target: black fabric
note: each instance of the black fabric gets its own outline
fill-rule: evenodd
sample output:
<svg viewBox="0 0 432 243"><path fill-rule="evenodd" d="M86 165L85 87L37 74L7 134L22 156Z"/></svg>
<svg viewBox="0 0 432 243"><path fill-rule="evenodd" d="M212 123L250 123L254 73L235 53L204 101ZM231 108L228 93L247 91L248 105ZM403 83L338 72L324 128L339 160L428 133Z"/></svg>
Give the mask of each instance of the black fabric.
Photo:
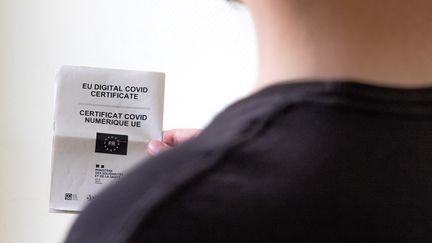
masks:
<svg viewBox="0 0 432 243"><path fill-rule="evenodd" d="M313 242L432 242L432 88L402 89L375 86L354 80L312 81L294 82L273 86L233 104L215 118L200 136L143 163L118 183L103 192L82 213L71 230L66 242Z"/></svg>

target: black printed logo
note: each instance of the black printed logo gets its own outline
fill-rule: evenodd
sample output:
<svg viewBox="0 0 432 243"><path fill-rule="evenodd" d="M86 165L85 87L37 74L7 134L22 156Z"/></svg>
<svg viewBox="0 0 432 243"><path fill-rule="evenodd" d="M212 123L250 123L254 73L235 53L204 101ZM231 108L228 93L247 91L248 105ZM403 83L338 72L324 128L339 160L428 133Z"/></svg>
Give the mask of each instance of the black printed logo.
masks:
<svg viewBox="0 0 432 243"><path fill-rule="evenodd" d="M72 193L65 193L65 200L72 200Z"/></svg>
<svg viewBox="0 0 432 243"><path fill-rule="evenodd" d="M77 194L69 193L65 193L65 198L63 199L68 200L78 200L78 198Z"/></svg>
<svg viewBox="0 0 432 243"><path fill-rule="evenodd" d="M115 154L122 155L126 155L127 153L128 136L126 135L111 134L101 133L96 133L96 143L95 152L102 153Z"/></svg>

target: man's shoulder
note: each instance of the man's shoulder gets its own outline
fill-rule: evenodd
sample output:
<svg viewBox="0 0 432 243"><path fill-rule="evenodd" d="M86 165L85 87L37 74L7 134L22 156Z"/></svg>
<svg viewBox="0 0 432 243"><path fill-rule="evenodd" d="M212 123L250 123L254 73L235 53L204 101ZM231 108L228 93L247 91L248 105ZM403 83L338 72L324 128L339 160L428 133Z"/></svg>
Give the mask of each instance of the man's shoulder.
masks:
<svg viewBox="0 0 432 243"><path fill-rule="evenodd" d="M122 242L128 239L139 225L147 221L157 208L168 200L173 200L173 195L177 195L186 188L192 186L197 182L197 178L204 175L214 169L217 163L218 155L222 149L213 148L207 149L206 141L196 138L168 151L164 152L157 156L144 161L138 166L134 168L121 180L100 193L92 203L86 207L72 228L67 242ZM104 216L109 215L109 220L103 220ZM121 230L124 234L117 234Z"/></svg>

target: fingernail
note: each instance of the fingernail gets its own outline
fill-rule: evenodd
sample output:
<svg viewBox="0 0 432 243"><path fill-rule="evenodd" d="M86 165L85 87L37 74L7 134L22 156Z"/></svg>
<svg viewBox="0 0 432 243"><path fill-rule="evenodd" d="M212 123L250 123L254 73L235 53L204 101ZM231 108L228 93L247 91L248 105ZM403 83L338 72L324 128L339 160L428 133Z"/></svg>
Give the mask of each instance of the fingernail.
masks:
<svg viewBox="0 0 432 243"><path fill-rule="evenodd" d="M153 140L148 143L147 150L149 154L154 156L155 155L161 152L164 147L162 143L159 141Z"/></svg>

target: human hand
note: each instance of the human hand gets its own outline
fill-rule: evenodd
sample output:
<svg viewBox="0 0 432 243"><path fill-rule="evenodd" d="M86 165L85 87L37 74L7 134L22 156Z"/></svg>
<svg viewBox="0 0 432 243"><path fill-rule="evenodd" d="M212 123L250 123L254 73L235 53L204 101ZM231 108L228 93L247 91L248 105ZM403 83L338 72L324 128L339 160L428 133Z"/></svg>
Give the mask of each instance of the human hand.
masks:
<svg viewBox="0 0 432 243"><path fill-rule="evenodd" d="M178 145L192 138L197 136L202 131L199 129L171 129L173 130L168 130L163 132L163 135L162 142L157 140L151 140L148 145L147 147L147 151L149 154L153 156L165 150Z"/></svg>

